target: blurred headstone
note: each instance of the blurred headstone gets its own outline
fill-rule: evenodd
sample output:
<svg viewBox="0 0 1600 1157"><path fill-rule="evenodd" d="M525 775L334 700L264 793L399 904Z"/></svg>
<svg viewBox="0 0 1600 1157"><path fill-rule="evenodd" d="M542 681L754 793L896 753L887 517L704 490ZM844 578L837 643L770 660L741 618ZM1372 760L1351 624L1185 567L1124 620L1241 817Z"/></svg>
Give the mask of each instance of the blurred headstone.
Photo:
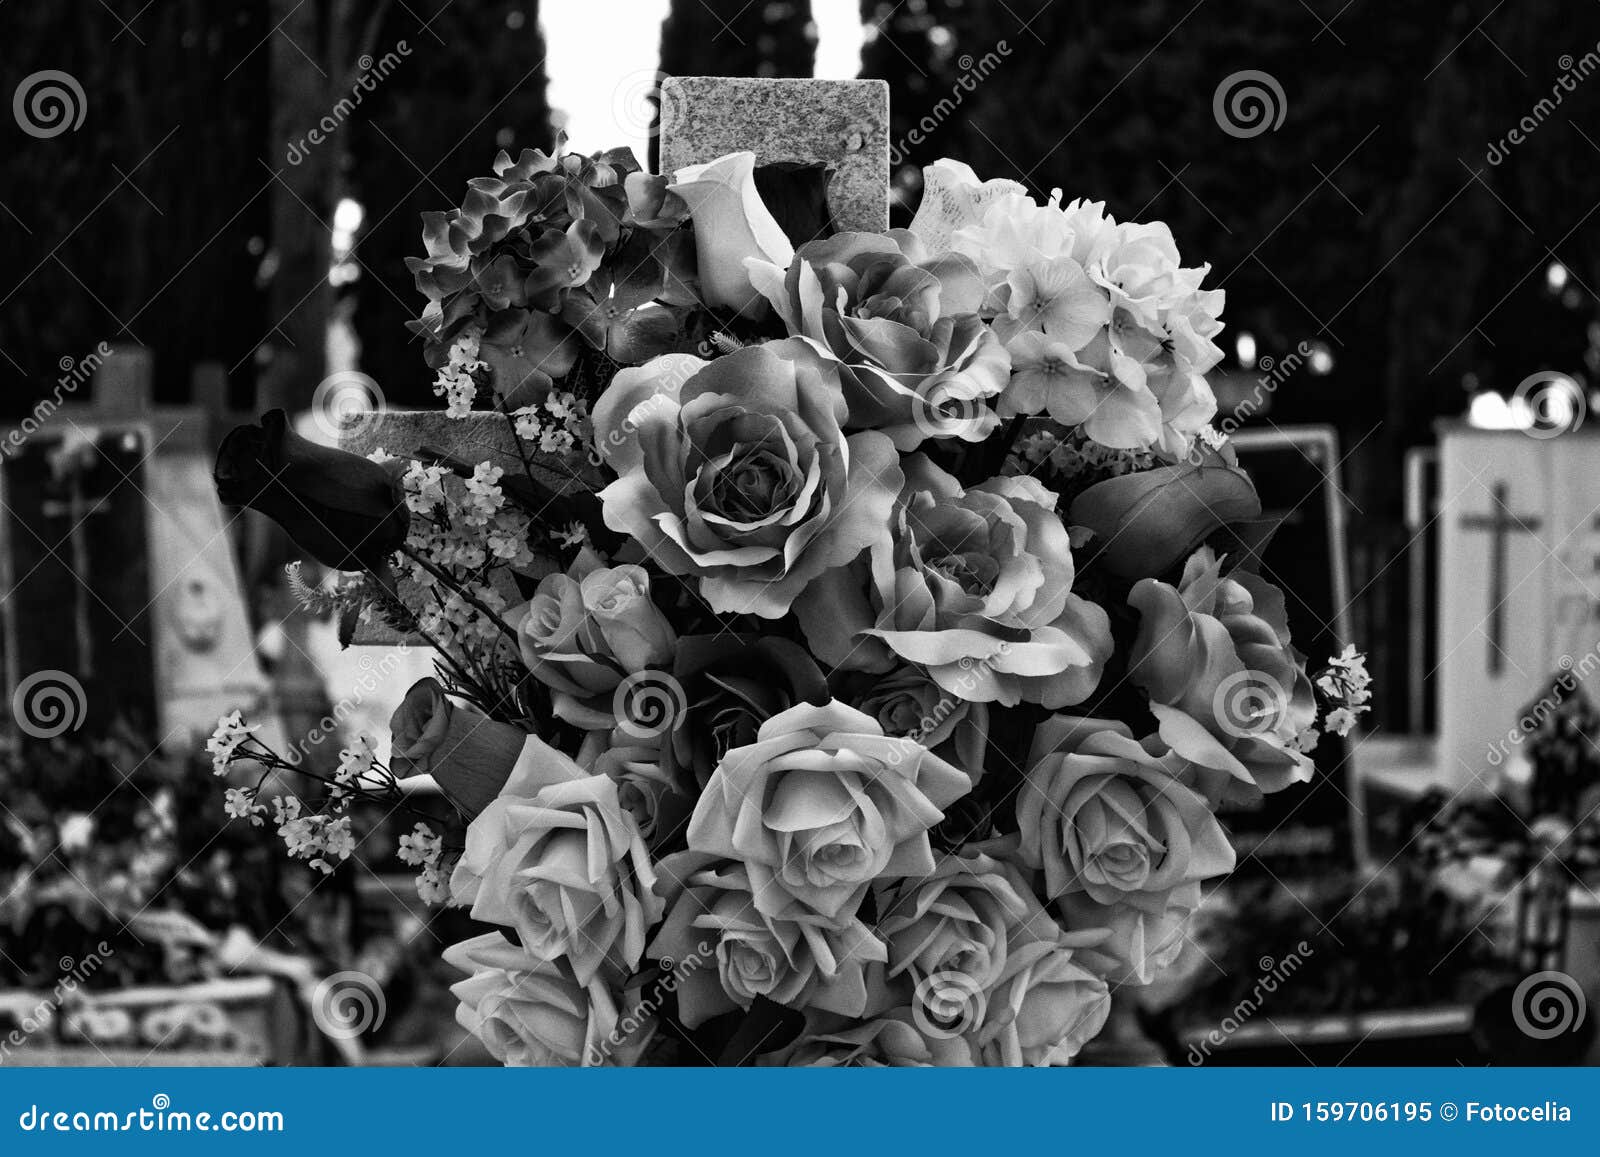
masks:
<svg viewBox="0 0 1600 1157"><path fill-rule="evenodd" d="M1438 652L1431 663L1438 671L1441 776L1461 786L1499 766L1526 737L1516 732L1518 711L1556 675L1566 673L1579 684L1600 668L1600 437L1585 429L1546 439L1511 430L1483 430L1451 422L1440 427L1441 477Z"/></svg>
<svg viewBox="0 0 1600 1157"><path fill-rule="evenodd" d="M1282 520L1259 560L1261 574L1283 590L1292 640L1313 672L1350 642L1348 556L1336 431L1327 426L1240 430L1229 437L1265 502L1264 517ZM1231 809L1225 819L1240 851L1241 871L1260 864L1277 875L1307 875L1352 863L1353 793L1348 770L1347 742L1325 735L1314 753L1316 775L1306 787L1267 797L1257 809Z"/></svg>
<svg viewBox="0 0 1600 1157"><path fill-rule="evenodd" d="M53 512L80 510L53 555L58 561L86 557L89 574L86 599L69 600L65 583L41 592L40 627L61 638L54 621L69 611L94 623L91 652L75 644L67 671L82 672L117 706L138 705L163 746L182 747L214 727L219 717L235 708L260 708L271 687L257 660L243 593L222 510L211 477L216 428L228 415L199 407L154 407L149 352L135 347L115 347L96 369L89 402L61 405L38 436L60 456L71 447L93 447L97 457L82 495L65 492L40 510L47 528ZM221 408L226 391L218 386L219 368L203 367L196 372L201 394Z"/></svg>
<svg viewBox="0 0 1600 1157"><path fill-rule="evenodd" d="M87 727L101 733L116 720L146 725L153 721L155 701L150 652L150 576L146 546L147 507L143 494L149 433L138 425L116 422L84 428L56 417L10 451L0 466L0 563L6 704L27 734L62 733ZM74 681L80 689L57 702L64 715L44 715L45 702L31 700L28 688L71 687Z"/></svg>

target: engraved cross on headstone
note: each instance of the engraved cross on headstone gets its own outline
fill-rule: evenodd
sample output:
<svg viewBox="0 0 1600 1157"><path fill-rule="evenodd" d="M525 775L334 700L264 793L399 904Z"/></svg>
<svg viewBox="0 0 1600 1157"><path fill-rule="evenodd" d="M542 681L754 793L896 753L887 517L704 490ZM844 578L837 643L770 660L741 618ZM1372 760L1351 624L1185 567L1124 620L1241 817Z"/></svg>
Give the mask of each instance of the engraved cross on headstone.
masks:
<svg viewBox="0 0 1600 1157"><path fill-rule="evenodd" d="M1490 557L1487 673L1497 676L1502 670L1504 651L1504 606L1507 599L1507 535L1513 532L1532 533L1540 528L1542 520L1536 516L1512 514L1509 504L1509 487L1504 481L1497 481L1491 490L1492 510L1487 514L1471 514L1463 516L1459 524L1463 529L1488 531L1490 535Z"/></svg>

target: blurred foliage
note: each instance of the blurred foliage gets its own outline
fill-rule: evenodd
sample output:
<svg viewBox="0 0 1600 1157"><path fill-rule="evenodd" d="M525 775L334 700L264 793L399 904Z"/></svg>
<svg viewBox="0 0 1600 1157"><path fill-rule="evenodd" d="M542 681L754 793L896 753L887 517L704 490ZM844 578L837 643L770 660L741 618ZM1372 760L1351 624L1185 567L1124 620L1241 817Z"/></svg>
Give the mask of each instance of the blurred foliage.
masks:
<svg viewBox="0 0 1600 1157"><path fill-rule="evenodd" d="M154 349L158 397L185 397L192 364L217 359L248 380L252 350L267 328L259 271L272 175L261 163L267 123L267 52L259 50L270 28L264 3L217 6L198 0L176 0L148 6L132 0L108 0L103 4L11 4L0 7L0 42L5 44L3 79L8 102L24 78L43 70L60 70L74 77L84 92L82 125L45 140L24 133L10 111L0 122L6 158L0 177L0 235L11 262L0 297L0 414L19 415L54 388L61 358L82 359L101 341L137 341Z"/></svg>
<svg viewBox="0 0 1600 1157"><path fill-rule="evenodd" d="M220 788L200 747L177 757L154 750L150 735L119 726L101 739L73 735L46 741L0 737L0 947L0 988L54 985L62 969L61 958L83 959L102 939L111 947L104 966L88 983L92 987L114 987L176 979L171 970L188 962L172 960L163 944L128 927L145 913L181 912L217 934L239 925L277 951L302 954L315 950L315 928L333 892L305 904L319 880L309 869L285 861L274 830L225 820Z"/></svg>

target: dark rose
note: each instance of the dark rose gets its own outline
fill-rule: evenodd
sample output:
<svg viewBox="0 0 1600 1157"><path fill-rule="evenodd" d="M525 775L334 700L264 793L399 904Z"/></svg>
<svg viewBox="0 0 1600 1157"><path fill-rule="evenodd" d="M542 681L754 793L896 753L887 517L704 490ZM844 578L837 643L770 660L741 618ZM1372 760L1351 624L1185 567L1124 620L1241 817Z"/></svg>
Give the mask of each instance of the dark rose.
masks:
<svg viewBox="0 0 1600 1157"><path fill-rule="evenodd" d="M390 470L359 455L313 443L291 430L284 410L273 409L262 416L260 424L236 427L222 442L213 472L219 499L226 505L253 509L275 520L303 550L325 565L342 570L373 569L405 542L410 517L398 479Z"/></svg>
<svg viewBox="0 0 1600 1157"><path fill-rule="evenodd" d="M450 701L438 681L430 677L414 683L389 722L392 738L391 770L399 779L419 774L432 774L447 798L468 821L474 818L500 794L530 737L517 728L491 719L472 708Z"/></svg>
<svg viewBox="0 0 1600 1157"><path fill-rule="evenodd" d="M678 766L693 775L695 783L702 787L726 751L752 743L762 722L799 703L826 704L830 698L827 682L815 662L803 648L785 639L749 635L689 636L679 642L672 674L682 686L687 707L684 722L672 732L672 749Z"/></svg>

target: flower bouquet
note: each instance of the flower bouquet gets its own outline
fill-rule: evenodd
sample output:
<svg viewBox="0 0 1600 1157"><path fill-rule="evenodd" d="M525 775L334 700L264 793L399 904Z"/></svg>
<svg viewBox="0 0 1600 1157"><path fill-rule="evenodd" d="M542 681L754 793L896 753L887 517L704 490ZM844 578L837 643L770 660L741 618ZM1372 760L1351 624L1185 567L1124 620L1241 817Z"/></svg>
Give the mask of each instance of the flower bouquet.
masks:
<svg viewBox="0 0 1600 1157"><path fill-rule="evenodd" d="M393 720L387 761L362 737L312 794L259 798L293 767L233 714L210 741L217 772L237 776L226 806L243 821L274 824L293 855L327 872L352 853L351 805L416 806L402 780L431 774L455 815L424 816L400 847L426 899L468 909L488 930L444 953L461 971L459 1020L506 1064L1065 1064L1103 1027L1113 986L1147 982L1176 956L1205 883L1235 866L1218 808L1308 781L1319 736L1348 729L1368 694L1360 657L1349 651L1314 679L1290 641L1283 594L1258 572L1267 528L1252 483L1210 421L1222 292L1200 289L1207 267L1183 267L1167 226L1114 221L1101 203L1048 201L945 160L928 171L931 197L906 231L833 233L823 171L735 154L664 177L642 172L629 151L582 155L499 155L457 210L425 216L426 256L412 263L426 306L416 323L449 416L493 425L512 449L473 462L429 447L388 446L364 457L301 440L277 411L225 440L215 474L224 501L269 513L338 578L300 591L317 608L385 624L436 648L438 676L413 686Z"/></svg>

